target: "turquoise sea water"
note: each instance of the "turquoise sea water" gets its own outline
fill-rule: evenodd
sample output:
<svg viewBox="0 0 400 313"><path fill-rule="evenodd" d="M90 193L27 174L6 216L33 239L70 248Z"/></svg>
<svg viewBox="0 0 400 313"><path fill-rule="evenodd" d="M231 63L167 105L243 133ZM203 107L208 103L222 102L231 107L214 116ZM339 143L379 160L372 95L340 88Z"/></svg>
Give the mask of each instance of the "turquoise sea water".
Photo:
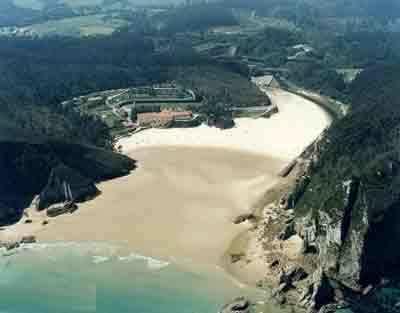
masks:
<svg viewBox="0 0 400 313"><path fill-rule="evenodd" d="M0 257L0 313L81 313L86 312L119 313L215 313L228 300L239 295L247 294L257 300L266 298L261 292L239 287L222 271L217 269L193 272L177 266L172 263L144 257L122 249L116 245L92 243L62 243L58 244L39 244L23 247L7 256ZM278 313L284 312L272 306L265 312Z"/></svg>

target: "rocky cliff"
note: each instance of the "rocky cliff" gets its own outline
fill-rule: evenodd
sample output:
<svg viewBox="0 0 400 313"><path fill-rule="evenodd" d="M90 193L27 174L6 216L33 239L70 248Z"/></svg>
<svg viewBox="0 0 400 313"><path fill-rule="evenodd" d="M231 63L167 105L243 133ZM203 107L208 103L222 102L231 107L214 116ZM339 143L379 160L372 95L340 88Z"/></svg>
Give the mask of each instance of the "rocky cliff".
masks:
<svg viewBox="0 0 400 313"><path fill-rule="evenodd" d="M37 203L37 208L40 210L47 209L51 204L60 203L71 201L76 202L87 200L96 196L99 192L95 185L93 180L86 177L76 170L68 167L63 164L59 164L51 170L47 183L39 195Z"/></svg>
<svg viewBox="0 0 400 313"><path fill-rule="evenodd" d="M396 246L400 239L400 196L399 192L400 172L400 159L398 153L393 151L380 156L365 165L362 171L357 175L349 169L342 173L326 173L328 165L311 170L307 184L301 185L302 194L293 205L296 213L295 226L297 234L303 239L304 244L303 253L314 256L317 267L315 271L320 276L310 284L319 288L328 288L337 291L328 293L324 291L325 296L323 300L316 298L310 292L307 305L311 311L319 310L329 303L348 301L367 295L391 281L396 281L400 274L400 254ZM298 193L299 186L293 192Z"/></svg>
<svg viewBox="0 0 400 313"><path fill-rule="evenodd" d="M0 182L0 224L4 225L16 222L21 216L24 210L31 202L35 195L39 195L36 204L39 209L43 209L55 203L67 201L80 202L99 194L95 184L100 181L128 174L135 168L135 162L127 157L113 152L85 145L68 143L59 141L55 142L33 143L21 141L17 142L7 141L9 142L0 142L0 171L2 178Z"/></svg>
<svg viewBox="0 0 400 313"><path fill-rule="evenodd" d="M343 303L356 310L367 297L390 282L396 281L400 276L400 251L397 247L400 237L400 98L397 94L400 82L399 78L400 68L379 68L379 75L366 72L356 81L353 87L354 110L351 114L337 122L333 126L309 152L307 159L310 163L305 174L299 177L296 184L286 197L288 208L295 211L295 228L297 233L303 240L303 254L314 259L314 279L309 282L309 290L302 294L301 299L310 312L328 310L326 306L331 303ZM378 308L372 306L363 309L372 312ZM384 312L396 312L400 309L393 307ZM324 297L318 297L318 293L322 293Z"/></svg>

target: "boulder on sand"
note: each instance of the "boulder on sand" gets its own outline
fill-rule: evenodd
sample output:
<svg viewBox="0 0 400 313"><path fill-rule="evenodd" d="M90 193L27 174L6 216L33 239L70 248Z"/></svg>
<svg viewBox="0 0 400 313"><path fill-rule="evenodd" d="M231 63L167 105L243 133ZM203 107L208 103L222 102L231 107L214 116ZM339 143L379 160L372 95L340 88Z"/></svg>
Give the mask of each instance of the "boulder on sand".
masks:
<svg viewBox="0 0 400 313"><path fill-rule="evenodd" d="M26 236L22 237L22 238L20 242L22 244L27 244L36 243L36 239L35 236Z"/></svg>
<svg viewBox="0 0 400 313"><path fill-rule="evenodd" d="M251 305L249 300L244 297L239 297L234 299L223 307L220 311L219 313L249 313Z"/></svg>
<svg viewBox="0 0 400 313"><path fill-rule="evenodd" d="M3 242L1 243L1 247L3 247L8 251L16 249L19 247L20 247L20 242L16 241L11 241L13 242Z"/></svg>
<svg viewBox="0 0 400 313"><path fill-rule="evenodd" d="M233 221L234 224L241 224L247 221L251 221L256 219L255 215L251 213L246 213L241 215L240 215L234 218Z"/></svg>
<svg viewBox="0 0 400 313"><path fill-rule="evenodd" d="M54 204L73 201L74 202L80 202L94 197L100 193L93 180L83 176L80 173L73 169L63 165L59 165L52 170L46 186L40 194L38 204L37 206L39 210L45 209Z"/></svg>
<svg viewBox="0 0 400 313"><path fill-rule="evenodd" d="M55 217L63 214L72 213L78 209L78 207L75 203L71 202L65 202L67 203L55 204L51 206L47 209L46 213L48 217Z"/></svg>

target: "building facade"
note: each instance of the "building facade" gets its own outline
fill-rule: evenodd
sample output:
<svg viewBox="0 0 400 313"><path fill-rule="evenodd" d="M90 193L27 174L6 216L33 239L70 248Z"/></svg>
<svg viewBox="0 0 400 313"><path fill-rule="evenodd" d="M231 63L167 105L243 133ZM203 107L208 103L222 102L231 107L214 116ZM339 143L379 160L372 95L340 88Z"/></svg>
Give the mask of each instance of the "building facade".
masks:
<svg viewBox="0 0 400 313"><path fill-rule="evenodd" d="M146 127L161 128L169 127L173 124L175 120L180 121L186 121L184 120L190 121L193 117L193 113L190 111L170 111L164 110L166 111L159 112L141 113L137 115L137 122L138 126L142 127Z"/></svg>

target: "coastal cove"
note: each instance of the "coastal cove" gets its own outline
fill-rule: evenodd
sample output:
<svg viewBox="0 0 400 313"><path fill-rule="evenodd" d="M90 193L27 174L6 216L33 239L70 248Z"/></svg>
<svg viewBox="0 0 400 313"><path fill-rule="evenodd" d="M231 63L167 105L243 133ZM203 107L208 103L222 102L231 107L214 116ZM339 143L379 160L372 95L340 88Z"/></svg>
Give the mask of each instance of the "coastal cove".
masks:
<svg viewBox="0 0 400 313"><path fill-rule="evenodd" d="M37 233L37 238L41 241L104 241L123 242L140 254L163 259L188 259L200 264L217 264L223 251L237 234L248 228L244 225L234 225L232 221L236 216L250 211L253 202L263 194L264 190L275 183L277 174L284 164L279 160L256 155L223 149L180 147L154 147L135 150L132 154L138 162L138 168L131 175L100 184L101 195L92 201L82 204L76 214L60 216Z"/></svg>
<svg viewBox="0 0 400 313"><path fill-rule="evenodd" d="M237 216L251 212L267 191L280 183L279 172L303 151L310 143L314 141L331 122L329 115L315 104L298 96L279 90L269 91L270 98L279 108L279 113L268 119L238 119L233 129L223 131L205 126L189 129L150 129L120 140L123 153L137 160L138 168L129 175L99 184L100 196L80 205L79 210L72 214L50 219L48 226L41 225L45 217L42 213L32 213L33 224L19 223L2 231L1 236L8 239L33 233L40 243L61 244L68 242L83 243L108 243L122 245L124 250L175 265L191 273L202 276L205 280L216 271L222 277L227 274L220 268L224 265L223 258L234 239L253 227L248 222L237 225L232 222ZM228 298L245 293L246 287L228 276L222 279L231 291ZM275 307L273 313L283 312ZM203 312L216 312L205 308Z"/></svg>
<svg viewBox="0 0 400 313"><path fill-rule="evenodd" d="M0 0L0 295L0 313L400 313L400 105L400 0Z"/></svg>

